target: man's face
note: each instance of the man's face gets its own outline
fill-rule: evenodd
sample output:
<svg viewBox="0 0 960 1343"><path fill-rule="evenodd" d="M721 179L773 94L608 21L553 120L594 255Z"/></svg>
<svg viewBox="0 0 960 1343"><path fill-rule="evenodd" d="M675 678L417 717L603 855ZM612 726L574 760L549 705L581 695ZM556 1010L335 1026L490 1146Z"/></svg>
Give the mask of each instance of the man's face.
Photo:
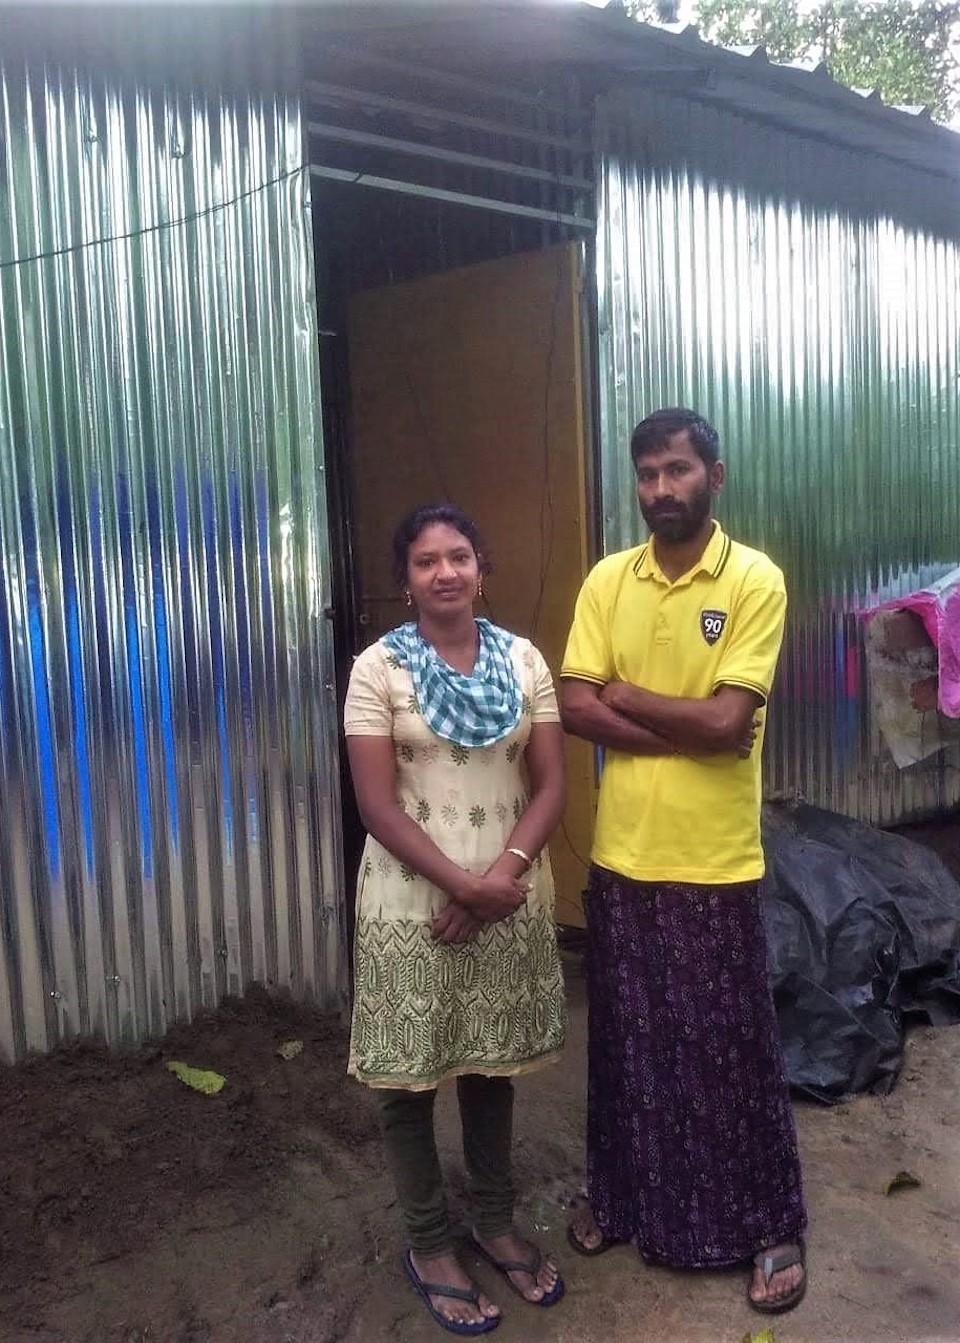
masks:
<svg viewBox="0 0 960 1343"><path fill-rule="evenodd" d="M712 496L720 491L723 480L723 467L720 462L708 469L692 445L687 431L683 430L670 436L664 445L641 456L636 465L638 499L642 515L655 538L670 543L681 543L694 538L710 515Z"/></svg>

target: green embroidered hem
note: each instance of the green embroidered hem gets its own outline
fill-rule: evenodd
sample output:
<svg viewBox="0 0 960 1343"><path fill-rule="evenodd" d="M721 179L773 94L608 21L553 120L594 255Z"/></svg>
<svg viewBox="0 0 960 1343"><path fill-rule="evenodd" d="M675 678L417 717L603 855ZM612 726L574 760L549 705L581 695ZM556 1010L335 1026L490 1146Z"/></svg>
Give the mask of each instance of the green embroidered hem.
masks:
<svg viewBox="0 0 960 1343"><path fill-rule="evenodd" d="M357 1080L373 1089L399 1089L411 1091L422 1091L435 1089L441 1082L466 1074L494 1077L513 1077L536 1071L559 1061L562 1056L562 1049L527 1062L499 1067L488 1065L469 1065L446 1071L440 1076L432 1078L391 1076L385 1077L375 1077L371 1075L358 1075L352 1066L348 1067L348 1075L357 1075Z"/></svg>
<svg viewBox="0 0 960 1343"><path fill-rule="evenodd" d="M565 1031L563 984L553 920L543 909L521 911L510 921L490 925L471 943L451 945L433 941L428 924L411 920L388 921L361 917L356 927L355 990L349 1072L370 1085L425 1088L458 1074L474 1072L504 1076L550 1062L563 1046Z"/></svg>

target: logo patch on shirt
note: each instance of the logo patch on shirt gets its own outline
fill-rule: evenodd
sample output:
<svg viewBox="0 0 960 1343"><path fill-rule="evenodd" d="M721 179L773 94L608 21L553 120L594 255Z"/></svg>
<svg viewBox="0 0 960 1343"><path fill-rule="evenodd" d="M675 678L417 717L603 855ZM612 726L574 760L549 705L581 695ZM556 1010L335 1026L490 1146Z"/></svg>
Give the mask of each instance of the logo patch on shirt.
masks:
<svg viewBox="0 0 960 1343"><path fill-rule="evenodd" d="M708 645L714 645L719 639L723 631L727 617L727 612L713 609L706 609L700 612L700 625L703 636Z"/></svg>

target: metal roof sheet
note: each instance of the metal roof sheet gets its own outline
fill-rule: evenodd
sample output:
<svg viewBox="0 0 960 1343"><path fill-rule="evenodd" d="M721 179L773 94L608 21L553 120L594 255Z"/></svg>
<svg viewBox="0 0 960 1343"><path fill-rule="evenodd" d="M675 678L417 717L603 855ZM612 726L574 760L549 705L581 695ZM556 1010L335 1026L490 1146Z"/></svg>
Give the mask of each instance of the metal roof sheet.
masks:
<svg viewBox="0 0 960 1343"><path fill-rule="evenodd" d="M83 67L107 61L146 78L175 82L229 80L238 45L253 50L266 83L285 82L307 72L303 53L311 38L353 39L401 59L416 60L463 74L485 71L501 80L505 73L527 88L552 73L577 75L596 92L616 86L671 89L692 99L725 106L744 115L960 180L960 134L932 121L925 109L888 107L874 92L853 91L835 82L822 66L773 63L763 48L726 48L704 41L694 26L663 28L637 22L618 7L599 8L570 0L405 0L367 4L359 0L316 0L312 3L277 4L275 0L254 0L241 8L230 5L42 4L4 9L1 33L9 56L12 44ZM252 61L242 62L247 80Z"/></svg>
<svg viewBox="0 0 960 1343"><path fill-rule="evenodd" d="M575 71L604 91L615 83L623 93L653 86L808 135L906 163L960 180L960 134L931 120L926 109L889 107L873 89L865 94L835 82L822 64L771 62L764 47L725 48L703 40L694 26L661 28L635 21L618 8L565 3L560 0L493 0L438 6L422 3L345 7L339 3L315 5L308 18L312 32L335 31L340 37L352 28L367 41L423 62L442 60L444 68L465 73L479 68L533 80L546 69Z"/></svg>

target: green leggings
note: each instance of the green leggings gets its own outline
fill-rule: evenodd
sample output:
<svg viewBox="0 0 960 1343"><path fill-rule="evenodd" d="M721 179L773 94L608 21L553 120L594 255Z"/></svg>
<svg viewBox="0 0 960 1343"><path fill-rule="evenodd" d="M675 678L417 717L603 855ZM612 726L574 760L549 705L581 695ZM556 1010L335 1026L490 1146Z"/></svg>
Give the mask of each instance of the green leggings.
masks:
<svg viewBox="0 0 960 1343"><path fill-rule="evenodd" d="M381 1125L388 1164L393 1177L409 1244L416 1254L429 1258L452 1250L452 1240L435 1139L433 1114L436 1091L388 1090L379 1091ZM485 1240L507 1232L512 1226L515 1197L510 1165L512 1132L513 1088L511 1079L470 1074L457 1079L463 1146L475 1229Z"/></svg>

